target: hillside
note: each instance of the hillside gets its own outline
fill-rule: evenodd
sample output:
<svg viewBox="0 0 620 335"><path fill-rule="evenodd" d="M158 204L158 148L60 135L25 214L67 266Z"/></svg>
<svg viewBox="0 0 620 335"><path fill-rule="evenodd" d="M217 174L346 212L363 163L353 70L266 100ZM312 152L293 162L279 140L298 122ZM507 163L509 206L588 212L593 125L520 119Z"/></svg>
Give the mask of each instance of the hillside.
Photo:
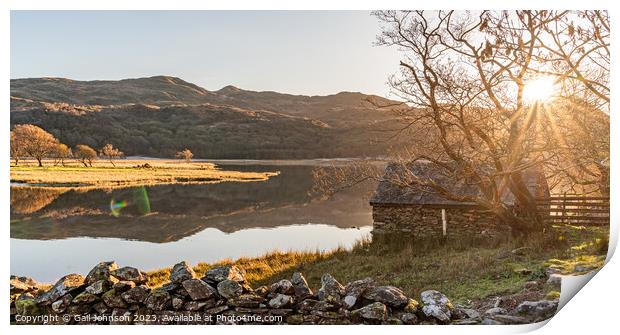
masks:
<svg viewBox="0 0 620 335"><path fill-rule="evenodd" d="M379 97L347 92L326 96L305 96L284 94L275 92L253 92L229 86L217 91L209 91L174 77L157 76L149 78L129 79L117 81L78 81L57 78L11 79L11 125L27 123L35 124L54 134L63 142L71 146L82 143L98 148L107 143L111 143L130 155L170 157L181 148L188 147L200 158L301 158L371 156L383 155L392 145L402 145L405 139L386 142L394 133L383 130L401 128L400 121L388 110L380 109L375 106L394 103Z"/></svg>

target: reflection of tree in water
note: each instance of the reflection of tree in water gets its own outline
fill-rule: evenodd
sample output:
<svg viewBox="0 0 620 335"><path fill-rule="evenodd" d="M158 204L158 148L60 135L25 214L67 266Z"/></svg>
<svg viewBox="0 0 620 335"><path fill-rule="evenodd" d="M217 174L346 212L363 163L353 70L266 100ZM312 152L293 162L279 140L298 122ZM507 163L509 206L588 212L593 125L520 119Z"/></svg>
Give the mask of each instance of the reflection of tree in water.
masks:
<svg viewBox="0 0 620 335"><path fill-rule="evenodd" d="M17 186L15 187L11 187L10 198L11 213L22 214L32 214L44 208L50 204L62 194L69 190L65 188L25 187Z"/></svg>

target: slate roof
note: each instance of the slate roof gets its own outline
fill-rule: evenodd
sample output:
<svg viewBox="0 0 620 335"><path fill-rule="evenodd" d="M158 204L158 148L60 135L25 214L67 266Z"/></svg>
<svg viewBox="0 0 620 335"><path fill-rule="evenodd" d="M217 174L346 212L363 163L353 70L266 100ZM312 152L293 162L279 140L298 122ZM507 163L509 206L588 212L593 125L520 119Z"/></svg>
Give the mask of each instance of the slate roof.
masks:
<svg viewBox="0 0 620 335"><path fill-rule="evenodd" d="M450 206L471 206L476 204L469 202L462 202L447 199L430 187L421 185L403 186L407 181L414 180L412 176L424 179L430 178L436 183L454 194L462 196L478 196L480 192L477 186L464 180L456 182L431 163L422 161L407 164L399 163L389 163L384 175L370 201L370 205L381 204L405 205ZM546 182L542 173L539 169L532 168L521 172L529 191L538 196L546 191ZM515 205L515 196L507 188L502 196L504 204Z"/></svg>

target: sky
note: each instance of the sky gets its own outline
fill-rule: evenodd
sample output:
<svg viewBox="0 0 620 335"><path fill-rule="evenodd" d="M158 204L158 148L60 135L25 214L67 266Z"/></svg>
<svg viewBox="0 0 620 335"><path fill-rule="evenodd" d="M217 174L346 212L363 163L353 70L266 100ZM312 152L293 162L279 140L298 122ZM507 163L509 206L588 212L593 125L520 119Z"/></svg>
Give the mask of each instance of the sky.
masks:
<svg viewBox="0 0 620 335"><path fill-rule="evenodd" d="M131 11L11 11L11 78L61 77L79 80L113 80L161 75L175 76L210 90L216 90L230 84L244 89L310 95L323 95L346 91L353 91L388 96L389 89L386 83L389 75L398 71L400 53L394 48L374 46L375 37L379 32L380 24L369 12L361 11Z"/></svg>

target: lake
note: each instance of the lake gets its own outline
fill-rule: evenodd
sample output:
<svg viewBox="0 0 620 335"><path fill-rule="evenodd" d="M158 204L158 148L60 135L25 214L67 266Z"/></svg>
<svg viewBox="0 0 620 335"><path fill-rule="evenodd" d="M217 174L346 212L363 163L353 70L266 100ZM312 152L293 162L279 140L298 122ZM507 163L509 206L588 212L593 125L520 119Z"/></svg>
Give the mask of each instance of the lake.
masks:
<svg viewBox="0 0 620 335"><path fill-rule="evenodd" d="M371 209L367 201L375 185L369 182L327 198L313 195L312 171L317 164L304 165L297 163L289 165L279 162L273 165L226 162L218 167L225 170L254 171L280 171L279 175L262 182L232 182L196 185L164 185L115 189L88 190L48 187L11 186L11 274L29 276L41 282L52 282L69 273L85 274L99 261L114 260L121 266L134 266L146 271L169 267L182 260L192 263L217 261L222 259L259 256L273 250L329 250L339 246L350 247L358 240L369 236L372 224Z"/></svg>

